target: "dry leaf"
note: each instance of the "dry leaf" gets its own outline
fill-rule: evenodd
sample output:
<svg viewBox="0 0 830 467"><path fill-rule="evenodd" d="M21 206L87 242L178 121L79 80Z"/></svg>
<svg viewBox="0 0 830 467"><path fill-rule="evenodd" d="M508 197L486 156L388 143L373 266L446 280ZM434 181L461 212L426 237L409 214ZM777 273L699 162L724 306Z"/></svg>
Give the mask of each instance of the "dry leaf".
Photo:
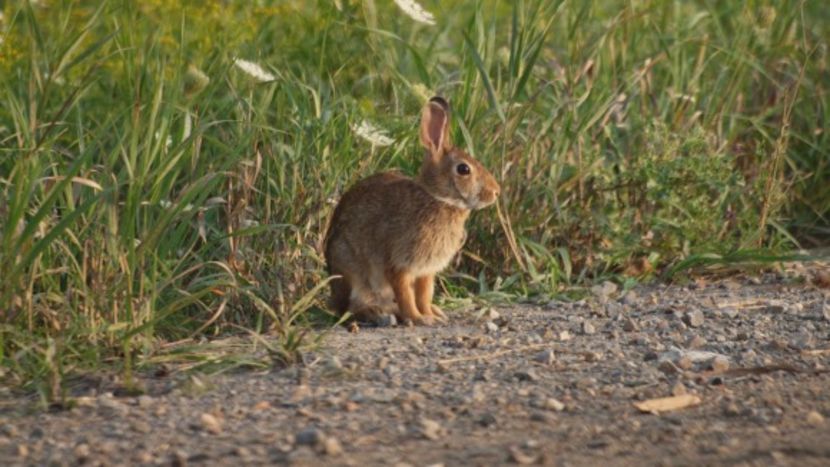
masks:
<svg viewBox="0 0 830 467"><path fill-rule="evenodd" d="M642 412L651 413L657 413L676 410L700 404L701 400L699 396L689 394L675 396L662 398L651 399L644 401L634 403L634 406Z"/></svg>

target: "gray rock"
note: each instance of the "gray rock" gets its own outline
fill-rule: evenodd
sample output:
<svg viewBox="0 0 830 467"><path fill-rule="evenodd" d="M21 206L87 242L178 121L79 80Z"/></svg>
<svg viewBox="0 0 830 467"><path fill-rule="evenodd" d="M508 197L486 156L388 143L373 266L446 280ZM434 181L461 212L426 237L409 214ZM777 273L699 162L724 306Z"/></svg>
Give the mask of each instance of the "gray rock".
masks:
<svg viewBox="0 0 830 467"><path fill-rule="evenodd" d="M702 311L698 309L694 310L688 311L683 314L682 321L690 327L695 328L702 326L704 322L704 316Z"/></svg>
<svg viewBox="0 0 830 467"><path fill-rule="evenodd" d="M324 441L325 435L319 429L312 427L308 427L294 435L294 443L300 446L318 446Z"/></svg>
<svg viewBox="0 0 830 467"><path fill-rule="evenodd" d="M485 412L481 417L480 416L477 422L480 426L485 427L489 427L494 425L498 422L496 416L489 412Z"/></svg>
<svg viewBox="0 0 830 467"><path fill-rule="evenodd" d="M823 319L829 322L830 322L830 302L829 302L825 300L822 304L821 307L821 315Z"/></svg>
<svg viewBox="0 0 830 467"><path fill-rule="evenodd" d="M398 325L397 317L393 314L384 314L376 317L375 323L380 327L393 327Z"/></svg>
<svg viewBox="0 0 830 467"><path fill-rule="evenodd" d="M556 356L554 350L550 349L545 350L538 353L534 356L534 361L547 365L553 364L556 360Z"/></svg>

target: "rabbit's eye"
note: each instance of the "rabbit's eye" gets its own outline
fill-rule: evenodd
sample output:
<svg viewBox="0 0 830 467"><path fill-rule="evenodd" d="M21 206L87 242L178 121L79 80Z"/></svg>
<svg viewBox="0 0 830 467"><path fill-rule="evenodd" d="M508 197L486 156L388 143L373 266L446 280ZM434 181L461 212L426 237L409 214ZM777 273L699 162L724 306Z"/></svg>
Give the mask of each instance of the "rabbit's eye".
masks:
<svg viewBox="0 0 830 467"><path fill-rule="evenodd" d="M461 163L456 166L456 170L459 175L465 176L470 174L471 170L469 166L465 163Z"/></svg>

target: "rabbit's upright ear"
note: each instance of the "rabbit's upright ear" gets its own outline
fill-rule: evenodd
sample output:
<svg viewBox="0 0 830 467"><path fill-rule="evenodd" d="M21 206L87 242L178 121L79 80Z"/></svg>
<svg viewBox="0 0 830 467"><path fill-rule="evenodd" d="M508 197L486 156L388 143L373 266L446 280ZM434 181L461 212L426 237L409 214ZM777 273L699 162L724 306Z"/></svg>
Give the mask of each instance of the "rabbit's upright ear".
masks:
<svg viewBox="0 0 830 467"><path fill-rule="evenodd" d="M451 145L449 137L449 105L446 100L441 97L436 96L431 98L423 108L420 129L420 139L423 146L429 151L430 155L434 157L443 153L443 151L450 149Z"/></svg>

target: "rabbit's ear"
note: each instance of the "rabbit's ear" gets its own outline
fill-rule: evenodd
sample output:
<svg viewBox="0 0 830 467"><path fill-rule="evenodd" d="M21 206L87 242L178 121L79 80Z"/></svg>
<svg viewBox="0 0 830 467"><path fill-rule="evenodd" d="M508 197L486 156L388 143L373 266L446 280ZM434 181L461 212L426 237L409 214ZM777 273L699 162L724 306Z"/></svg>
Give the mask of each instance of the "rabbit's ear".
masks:
<svg viewBox="0 0 830 467"><path fill-rule="evenodd" d="M430 99L424 107L422 113L420 129L420 139L422 144L430 153L430 155L435 156L451 147L451 143L449 139L449 104L442 98L437 96Z"/></svg>

